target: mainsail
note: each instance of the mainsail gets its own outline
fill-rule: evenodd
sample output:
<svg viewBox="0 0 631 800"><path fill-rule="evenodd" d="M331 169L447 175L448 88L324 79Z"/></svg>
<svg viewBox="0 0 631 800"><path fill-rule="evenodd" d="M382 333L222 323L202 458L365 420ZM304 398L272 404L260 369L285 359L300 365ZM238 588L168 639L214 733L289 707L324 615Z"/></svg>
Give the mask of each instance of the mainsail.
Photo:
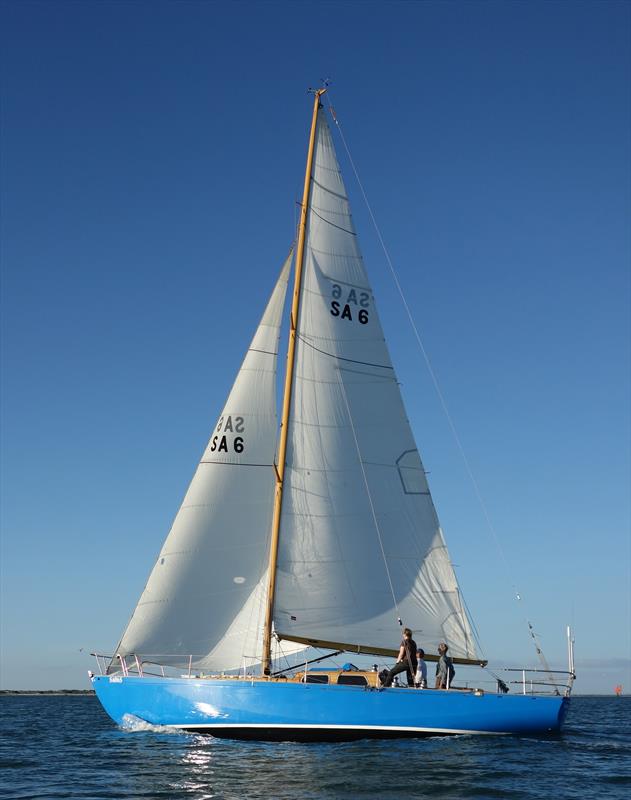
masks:
<svg viewBox="0 0 631 800"><path fill-rule="evenodd" d="M138 654L142 659L186 667L190 661L197 668L229 670L260 661L262 615L267 571L267 554L274 488L274 461L278 428L276 408L276 375L280 326L292 256L290 252L228 398L144 590L117 650L121 655Z"/></svg>
<svg viewBox="0 0 631 800"><path fill-rule="evenodd" d="M280 534L274 614L275 629L282 638L322 643L342 643L374 650L398 647L398 617L415 632L417 642L433 653L439 641L446 640L454 657L477 659L473 637L428 487L423 467L408 421L361 256L345 190L324 111L320 109L308 216L301 306L297 328L297 345Z"/></svg>

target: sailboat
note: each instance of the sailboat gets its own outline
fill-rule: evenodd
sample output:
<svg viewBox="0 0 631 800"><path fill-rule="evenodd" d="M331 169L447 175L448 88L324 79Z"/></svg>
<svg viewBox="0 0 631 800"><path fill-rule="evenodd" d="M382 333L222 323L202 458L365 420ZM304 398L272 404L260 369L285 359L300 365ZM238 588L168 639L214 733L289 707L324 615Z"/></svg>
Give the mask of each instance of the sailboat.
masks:
<svg viewBox="0 0 631 800"><path fill-rule="evenodd" d="M568 705L572 682L549 693L535 691L544 681L505 682L501 680L490 690L465 682L442 689L383 686L376 668L357 668L350 659L396 657L403 624L411 629L431 662L443 641L459 673L471 665L484 667L444 539L389 354L363 261L322 98L326 88L315 90L297 242L284 263L230 393L138 603L113 656L97 656L99 670L89 676L102 706L119 726L137 722L224 737L269 740L327 740L474 733L554 732L560 730ZM277 367L283 312L292 264L294 271L281 419L277 416ZM314 666L313 650L331 649L327 666ZM329 658L339 655L350 660L341 666Z"/></svg>

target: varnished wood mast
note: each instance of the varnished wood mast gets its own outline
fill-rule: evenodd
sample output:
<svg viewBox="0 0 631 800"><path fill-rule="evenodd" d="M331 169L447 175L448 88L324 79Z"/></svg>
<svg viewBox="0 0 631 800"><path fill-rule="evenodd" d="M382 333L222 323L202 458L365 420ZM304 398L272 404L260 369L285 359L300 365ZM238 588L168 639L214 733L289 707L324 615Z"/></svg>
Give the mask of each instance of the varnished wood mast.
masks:
<svg viewBox="0 0 631 800"><path fill-rule="evenodd" d="M290 328L281 422L273 517L271 534L268 579L268 587L263 639L262 665L264 674L269 674L271 661L271 644L272 622L276 580L276 571L284 479L289 418L293 381L297 324L300 304L307 219L311 185L311 178L318 112L320 105L320 97L327 90L323 88L315 91L313 113L309 143L295 263L295 278L290 323Z"/></svg>

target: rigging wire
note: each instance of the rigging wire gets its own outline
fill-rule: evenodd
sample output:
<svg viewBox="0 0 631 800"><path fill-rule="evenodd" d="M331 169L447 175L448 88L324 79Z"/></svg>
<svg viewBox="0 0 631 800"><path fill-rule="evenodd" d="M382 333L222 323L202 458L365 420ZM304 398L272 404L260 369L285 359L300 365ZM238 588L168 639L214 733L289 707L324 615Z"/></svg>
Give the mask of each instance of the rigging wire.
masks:
<svg viewBox="0 0 631 800"><path fill-rule="evenodd" d="M286 665L283 669L277 671L275 674L299 668L303 662L302 661L294 664L290 664L290 656L294 656L294 658L299 654L305 653L310 648L306 647L300 650L294 650L288 653L287 653L283 647L282 642L283 641L274 636L276 654L273 660L276 664L278 669L279 663L283 658Z"/></svg>
<svg viewBox="0 0 631 800"><path fill-rule="evenodd" d="M471 627L472 634L475 642L478 646L480 650L480 653L484 660L488 660L486 657L485 649L482 643L480 634L469 608L463 593L459 586L458 588L458 596L461 602L461 607L464 606L464 615L468 620Z"/></svg>
<svg viewBox="0 0 631 800"><path fill-rule="evenodd" d="M413 332L422 354L431 379L467 472L485 519L503 563L506 575L511 576L511 572L505 555L477 481L474 475L437 378L404 293L395 269L358 172L340 124L332 104L331 93L329 87L326 97L330 114L336 126L379 241ZM544 656L538 639L531 623L525 614L525 619L538 656L546 671L550 669ZM517 601L522 604L522 597L511 577L511 583Z"/></svg>

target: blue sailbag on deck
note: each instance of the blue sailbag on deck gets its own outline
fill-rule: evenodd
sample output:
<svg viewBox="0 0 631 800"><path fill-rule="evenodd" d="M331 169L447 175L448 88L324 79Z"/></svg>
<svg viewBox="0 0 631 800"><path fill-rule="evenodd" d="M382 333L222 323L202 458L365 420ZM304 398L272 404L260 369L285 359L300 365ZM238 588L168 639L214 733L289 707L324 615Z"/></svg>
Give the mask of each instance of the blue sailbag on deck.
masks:
<svg viewBox="0 0 631 800"><path fill-rule="evenodd" d="M367 675L351 684L330 675L327 685L308 683L307 670L294 678L271 674L275 660L310 646L384 655L396 653L402 620L429 654L444 640L455 663L481 663L383 334L372 290L365 270L329 128L316 93L299 239L280 445L275 392L279 335L292 255L287 259L234 385L142 595L106 673L92 678L99 700L117 723L134 716L150 723L251 738L347 738L441 733L547 731L560 728L566 704L563 697L510 696L460 691L383 689ZM165 667L187 672L184 676L168 676Z"/></svg>

